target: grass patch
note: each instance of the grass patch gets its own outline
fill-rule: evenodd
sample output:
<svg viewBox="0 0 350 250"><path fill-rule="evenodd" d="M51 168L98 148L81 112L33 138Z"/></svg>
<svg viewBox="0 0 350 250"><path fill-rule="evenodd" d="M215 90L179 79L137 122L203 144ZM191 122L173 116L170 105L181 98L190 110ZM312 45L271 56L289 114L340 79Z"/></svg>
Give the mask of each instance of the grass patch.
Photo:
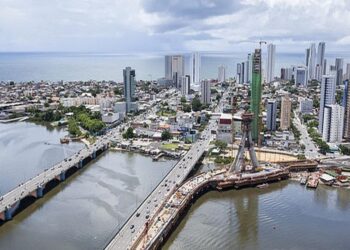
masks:
<svg viewBox="0 0 350 250"><path fill-rule="evenodd" d="M175 143L169 143L167 144L163 144L161 147L161 149L165 150L174 151L178 148L179 144Z"/></svg>

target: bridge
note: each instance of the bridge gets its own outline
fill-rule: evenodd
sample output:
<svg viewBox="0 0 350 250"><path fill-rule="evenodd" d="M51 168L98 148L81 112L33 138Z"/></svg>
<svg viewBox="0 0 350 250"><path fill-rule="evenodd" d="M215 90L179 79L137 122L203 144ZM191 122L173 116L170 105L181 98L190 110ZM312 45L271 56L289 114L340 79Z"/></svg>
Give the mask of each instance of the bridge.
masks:
<svg viewBox="0 0 350 250"><path fill-rule="evenodd" d="M215 120L210 120L208 126L202 133L202 140L199 140L193 144L191 148L172 169L151 193L130 217L108 244L105 249L109 250L124 249L136 238L135 232L142 230L148 222L150 218L156 214L159 204L163 204L168 197L173 194L176 189L184 182L196 164L200 159L205 151L208 147L212 136L211 132L217 125Z"/></svg>
<svg viewBox="0 0 350 250"><path fill-rule="evenodd" d="M101 138L92 146L81 150L70 157L39 174L26 182L21 184L1 197L0 202L0 219L4 221L10 220L18 212L33 202L38 198L40 198L54 187L88 163L99 155L109 147L109 139Z"/></svg>

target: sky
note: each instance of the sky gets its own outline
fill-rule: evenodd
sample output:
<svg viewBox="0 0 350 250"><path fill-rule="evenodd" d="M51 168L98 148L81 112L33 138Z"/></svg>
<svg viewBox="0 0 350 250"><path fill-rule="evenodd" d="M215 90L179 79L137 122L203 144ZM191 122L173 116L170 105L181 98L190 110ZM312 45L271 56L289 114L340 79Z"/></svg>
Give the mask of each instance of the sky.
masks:
<svg viewBox="0 0 350 250"><path fill-rule="evenodd" d="M258 41L263 40L277 45L277 50L281 52L304 52L305 48L312 42L326 41L328 51L350 51L350 0L165 0L0 0L0 51L5 52L28 51L63 51L96 52L135 53L189 51L226 51L236 52L250 50L259 46Z"/></svg>

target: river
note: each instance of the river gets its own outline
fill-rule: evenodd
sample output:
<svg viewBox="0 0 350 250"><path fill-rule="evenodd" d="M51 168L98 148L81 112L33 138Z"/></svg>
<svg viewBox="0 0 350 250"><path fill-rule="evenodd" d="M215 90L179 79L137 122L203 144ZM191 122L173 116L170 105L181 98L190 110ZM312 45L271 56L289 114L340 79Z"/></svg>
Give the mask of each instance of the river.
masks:
<svg viewBox="0 0 350 250"><path fill-rule="evenodd" d="M176 161L165 161L153 162L151 158L137 154L107 151L94 161L85 166L83 170L76 173L47 194L17 215L13 219L0 226L0 249L10 249L14 250L27 249L102 249L119 229L135 209L169 171ZM16 123L0 127L2 132L0 139L0 145L16 158L4 157L3 151L1 157L1 179L8 182L5 186L13 186L17 181L10 178L17 173L22 175L22 170L26 168L26 176L30 177L46 167L46 165L60 159L59 153L63 150L61 145L57 145L60 136L66 133L62 131L50 130L45 127L29 123ZM71 145L67 153L79 149L82 145L78 144L76 146ZM2 167L6 166L7 170Z"/></svg>
<svg viewBox="0 0 350 250"><path fill-rule="evenodd" d="M250 188L239 190L233 190L222 192L210 192L199 198L171 236L163 248L167 250L206 249L311 249L349 249L350 241L349 235L350 221L350 189L338 189L320 185L316 190L310 190L293 181L285 181L273 184L265 189Z"/></svg>

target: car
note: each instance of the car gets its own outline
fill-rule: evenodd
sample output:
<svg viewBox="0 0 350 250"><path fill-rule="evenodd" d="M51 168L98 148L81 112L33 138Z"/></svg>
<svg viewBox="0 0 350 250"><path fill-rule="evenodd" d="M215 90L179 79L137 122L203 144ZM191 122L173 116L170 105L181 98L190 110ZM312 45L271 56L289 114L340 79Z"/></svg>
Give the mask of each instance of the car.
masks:
<svg viewBox="0 0 350 250"><path fill-rule="evenodd" d="M147 215L146 214L145 219L149 219L149 215Z"/></svg>
<svg viewBox="0 0 350 250"><path fill-rule="evenodd" d="M133 229L134 227L134 225L132 225L131 224L130 229Z"/></svg>
<svg viewBox="0 0 350 250"><path fill-rule="evenodd" d="M136 217L139 217L140 215L140 213L136 213Z"/></svg>
<svg viewBox="0 0 350 250"><path fill-rule="evenodd" d="M134 233L135 231L135 229L132 229L131 233Z"/></svg>

